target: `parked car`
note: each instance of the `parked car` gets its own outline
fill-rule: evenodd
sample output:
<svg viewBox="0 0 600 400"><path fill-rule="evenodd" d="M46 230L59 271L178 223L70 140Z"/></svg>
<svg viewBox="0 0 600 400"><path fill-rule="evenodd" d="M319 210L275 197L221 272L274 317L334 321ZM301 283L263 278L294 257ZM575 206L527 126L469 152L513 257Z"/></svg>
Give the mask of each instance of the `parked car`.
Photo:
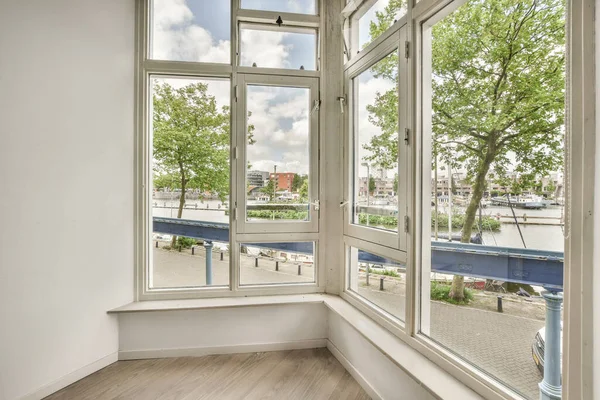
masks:
<svg viewBox="0 0 600 400"><path fill-rule="evenodd" d="M532 357L538 369L543 375L544 371L544 367L545 337L545 326L536 333L532 346ZM562 323L561 326L561 336L560 341L561 353L560 357L561 363L561 371L562 369Z"/></svg>

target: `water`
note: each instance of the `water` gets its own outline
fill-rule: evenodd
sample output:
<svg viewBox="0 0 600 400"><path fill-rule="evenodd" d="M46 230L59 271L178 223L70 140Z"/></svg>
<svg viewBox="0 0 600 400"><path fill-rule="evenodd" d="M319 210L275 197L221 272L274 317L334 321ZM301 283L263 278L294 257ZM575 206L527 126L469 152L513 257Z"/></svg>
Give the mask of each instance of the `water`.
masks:
<svg viewBox="0 0 600 400"><path fill-rule="evenodd" d="M521 231L527 248L563 252L565 247L562 226L536 225L526 225L520 224ZM218 200L207 200L203 202L191 200L185 203L189 207L198 204L198 209L184 209L181 218L201 221L229 223L229 216L225 214L226 207ZM494 232L484 229L483 236L484 244L494 246L524 248L516 224L503 223L499 232ZM531 216L538 216L561 217L561 206L550 206L540 210L532 210L514 209L520 223L524 214ZM176 218L178 201L166 201L166 205L174 208L153 208L153 216ZM512 215L509 207L489 207L483 210L482 215L487 216L493 216L499 213L503 215ZM163 206L165 201L156 201L157 205ZM209 210L204 209L208 203ZM220 204L222 209L217 209ZM444 209L440 207L440 213Z"/></svg>

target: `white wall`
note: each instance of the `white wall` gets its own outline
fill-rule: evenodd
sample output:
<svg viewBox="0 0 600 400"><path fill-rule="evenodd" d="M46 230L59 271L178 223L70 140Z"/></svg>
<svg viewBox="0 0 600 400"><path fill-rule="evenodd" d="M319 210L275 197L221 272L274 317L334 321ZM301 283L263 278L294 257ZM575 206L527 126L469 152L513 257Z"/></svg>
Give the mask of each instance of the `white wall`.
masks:
<svg viewBox="0 0 600 400"><path fill-rule="evenodd" d="M376 398L406 400L428 400L436 398L410 376L387 358L383 353L376 348L349 324L334 312L330 311L328 319L328 334L329 340L343 355L348 361L372 388L376 393L369 393Z"/></svg>
<svg viewBox="0 0 600 400"><path fill-rule="evenodd" d="M594 221L594 259L593 286L595 289L593 292L593 326L594 338L593 349L594 353L593 358L593 381L594 399L600 399L600 289L600 188L600 122L598 119L600 116L600 67L600 27L600 6L596 2L595 13L595 36L596 92L596 114L595 169Z"/></svg>
<svg viewBox="0 0 600 400"><path fill-rule="evenodd" d="M107 315L107 310L131 301L133 297L133 140L134 0L3 0L0 4L0 399L12 400L33 393L33 399L45 393L41 388L76 377L77 371L101 360L107 362L117 354L118 332L116 317Z"/></svg>
<svg viewBox="0 0 600 400"><path fill-rule="evenodd" d="M270 306L255 306L178 311L127 313L119 314L119 324L120 358L125 359L167 356L215 354L300 348L324 347L327 336L327 311L322 303L294 304Z"/></svg>

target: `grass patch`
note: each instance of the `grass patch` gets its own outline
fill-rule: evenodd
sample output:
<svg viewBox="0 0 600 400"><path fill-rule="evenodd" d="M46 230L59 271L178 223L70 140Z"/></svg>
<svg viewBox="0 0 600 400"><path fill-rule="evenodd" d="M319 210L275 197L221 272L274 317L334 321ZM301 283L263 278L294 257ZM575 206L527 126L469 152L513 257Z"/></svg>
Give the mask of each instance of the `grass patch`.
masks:
<svg viewBox="0 0 600 400"><path fill-rule="evenodd" d="M451 289L451 285L442 283L435 282L431 282L430 294L430 298L433 300L443 301L448 303L458 305L463 304L467 304L474 299L473 291L469 289L465 288L464 291L464 301L459 302L449 297L449 294Z"/></svg>
<svg viewBox="0 0 600 400"><path fill-rule="evenodd" d="M385 269L381 270L382 269L369 269L369 273L372 274L389 276L394 277L400 277L400 274L397 272L393 270L389 270Z"/></svg>

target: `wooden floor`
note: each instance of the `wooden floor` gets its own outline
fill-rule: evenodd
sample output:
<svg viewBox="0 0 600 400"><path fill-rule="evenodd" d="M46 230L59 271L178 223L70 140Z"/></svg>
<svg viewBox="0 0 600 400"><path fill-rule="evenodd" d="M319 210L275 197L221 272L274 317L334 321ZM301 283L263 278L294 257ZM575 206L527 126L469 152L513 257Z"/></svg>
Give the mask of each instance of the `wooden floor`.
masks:
<svg viewBox="0 0 600 400"><path fill-rule="evenodd" d="M370 399L364 391L326 348L316 349L208 356L199 357L121 361L115 363L77 382L46 398L54 400L63 399L155 399L168 400L183 399L187 400L206 399L323 399Z"/></svg>

